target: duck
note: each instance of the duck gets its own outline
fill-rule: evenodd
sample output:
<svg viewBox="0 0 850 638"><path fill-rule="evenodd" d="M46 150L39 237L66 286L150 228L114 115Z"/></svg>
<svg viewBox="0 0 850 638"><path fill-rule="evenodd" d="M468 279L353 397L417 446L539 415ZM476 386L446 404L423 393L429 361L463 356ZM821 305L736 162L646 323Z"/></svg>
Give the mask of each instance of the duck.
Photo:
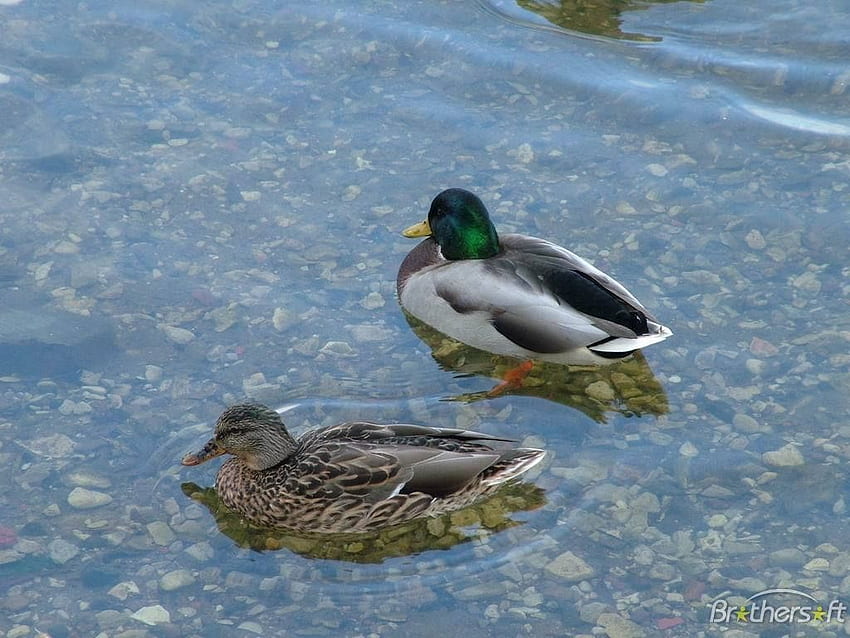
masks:
<svg viewBox="0 0 850 638"><path fill-rule="evenodd" d="M522 234L498 234L484 203L476 194L461 188L450 188L439 193L432 201L426 220L404 229L403 236L426 238L408 253L399 267L396 284L398 299L404 311L451 338L481 350L515 358L573 365L605 365L632 355L637 350L661 342L674 333L660 322L620 283L569 250L547 240Z"/></svg>
<svg viewBox="0 0 850 638"><path fill-rule="evenodd" d="M471 505L489 496L542 461L546 453L540 449L509 446L510 440L468 430L399 423L383 424L366 421L352 421L308 431L297 439L290 434L278 412L262 404L247 402L227 407L216 422L213 437L198 451L182 457L182 466L195 466L223 454L233 455L216 471L215 488L221 502L252 525L309 534L373 532L421 517L433 517Z"/></svg>

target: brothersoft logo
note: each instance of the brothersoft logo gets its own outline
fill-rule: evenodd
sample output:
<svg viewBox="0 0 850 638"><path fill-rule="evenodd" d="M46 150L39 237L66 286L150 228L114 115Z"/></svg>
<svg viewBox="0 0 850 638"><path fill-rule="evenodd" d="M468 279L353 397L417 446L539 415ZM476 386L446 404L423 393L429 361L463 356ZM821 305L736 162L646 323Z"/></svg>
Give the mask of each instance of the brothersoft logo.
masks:
<svg viewBox="0 0 850 638"><path fill-rule="evenodd" d="M830 602L826 608L813 597L805 592L792 589L768 589L752 595L741 605L731 605L725 600L717 600L710 605L711 612L709 622L718 624L734 622L747 623L777 623L782 624L820 622L832 622L843 623L848 609L847 605L837 599ZM776 596L787 604L770 605L768 600L768 596ZM799 604L790 604L788 599Z"/></svg>

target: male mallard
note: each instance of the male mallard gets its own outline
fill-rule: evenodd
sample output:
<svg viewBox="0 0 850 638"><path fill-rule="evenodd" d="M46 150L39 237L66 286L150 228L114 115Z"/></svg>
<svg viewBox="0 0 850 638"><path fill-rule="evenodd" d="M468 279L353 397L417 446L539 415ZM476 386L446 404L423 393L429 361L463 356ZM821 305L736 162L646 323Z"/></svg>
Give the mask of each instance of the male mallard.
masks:
<svg viewBox="0 0 850 638"><path fill-rule="evenodd" d="M396 280L400 303L407 312L448 336L482 350L515 357L570 364L607 363L667 338L673 332L659 323L623 285L568 250L546 240L519 234L498 235L481 200L469 191L456 188L443 191L432 201L427 220L403 230L405 237L428 236L404 258Z"/></svg>
<svg viewBox="0 0 850 638"><path fill-rule="evenodd" d="M459 509L495 492L499 486L519 476L542 460L546 452L531 448L495 449L491 442L508 441L477 432L406 424L379 424L368 422L348 422L307 432L296 441L288 432L277 412L260 404L239 404L226 409L216 423L214 436L199 452L184 456L182 465L197 465L223 453L235 455L223 464L216 475L216 488L222 503L256 525L285 528L296 531L332 533L369 531L423 516L433 516Z"/></svg>

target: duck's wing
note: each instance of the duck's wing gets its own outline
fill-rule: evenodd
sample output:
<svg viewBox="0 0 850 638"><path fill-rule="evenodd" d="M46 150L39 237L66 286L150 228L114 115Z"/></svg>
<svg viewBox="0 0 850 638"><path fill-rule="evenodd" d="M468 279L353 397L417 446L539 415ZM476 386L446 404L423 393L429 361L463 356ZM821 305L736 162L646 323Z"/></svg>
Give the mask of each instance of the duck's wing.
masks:
<svg viewBox="0 0 850 638"><path fill-rule="evenodd" d="M582 258L565 248L543 239L519 234L507 234L502 237L502 244L507 258L516 262L527 266L534 272L541 275L549 274L558 293L564 293L564 299L570 303L577 293L570 293L570 284L557 285L557 277L551 277L551 273L572 273L595 285L630 307L645 314L649 319L654 319L636 297L623 285ZM584 293L590 289L580 287L584 284L576 280L576 291Z"/></svg>
<svg viewBox="0 0 850 638"><path fill-rule="evenodd" d="M504 336L527 350L542 353L556 353L614 338L633 339L654 330L649 324L658 325L636 298L622 285L568 250L541 239L519 235L505 235L502 239L503 251L497 256L484 260L449 262L431 271L434 291L460 315L483 311L495 329Z"/></svg>
<svg viewBox="0 0 850 638"><path fill-rule="evenodd" d="M432 447L398 444L379 445L352 441L322 443L306 454L300 455L297 472L290 473L289 477L297 491L305 497L337 498L343 495L354 496L365 502L377 503L400 494L422 492L433 497L441 497L456 491L470 482L480 473L499 459L500 453L484 448L474 451L453 451Z"/></svg>
<svg viewBox="0 0 850 638"><path fill-rule="evenodd" d="M320 480L330 489L360 496L368 502L376 502L400 494L422 492L433 497L442 497L459 490L504 457L505 453L493 449L486 442L508 442L512 440L469 430L434 427L410 424L378 424L370 422L347 422L315 432L299 454L302 473L317 485Z"/></svg>
<svg viewBox="0 0 850 638"><path fill-rule="evenodd" d="M470 430L401 423L378 423L367 421L351 421L313 431L310 435L318 439L329 440L341 440L366 441L380 444L396 442L402 438L408 444L412 444L452 449L467 442L477 441L484 442L489 441L514 442L515 440Z"/></svg>

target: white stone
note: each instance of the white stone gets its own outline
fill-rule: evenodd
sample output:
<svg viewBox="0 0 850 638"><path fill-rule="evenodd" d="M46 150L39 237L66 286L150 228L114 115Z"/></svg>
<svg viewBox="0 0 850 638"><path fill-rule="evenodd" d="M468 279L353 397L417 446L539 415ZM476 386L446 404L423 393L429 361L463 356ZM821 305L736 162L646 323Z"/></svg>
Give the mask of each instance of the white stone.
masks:
<svg viewBox="0 0 850 638"><path fill-rule="evenodd" d="M698 448L694 444L689 441L687 441L681 445L679 449L679 454L685 457L689 458L693 458L698 456L699 452Z"/></svg>
<svg viewBox="0 0 850 638"><path fill-rule="evenodd" d="M146 526L149 533L155 544L162 546L170 545L176 538L176 536L169 526L165 523L161 521L155 521Z"/></svg>
<svg viewBox="0 0 850 638"><path fill-rule="evenodd" d="M69 474L67 478L71 485L87 488L95 488L106 489L111 487L111 481L106 477L86 471L74 471Z"/></svg>
<svg viewBox="0 0 850 638"><path fill-rule="evenodd" d="M594 575L594 569L581 558L577 556L571 551L567 551L558 556L546 566L546 570L552 574L569 582L575 582L584 580Z"/></svg>
<svg viewBox="0 0 850 638"><path fill-rule="evenodd" d="M76 487L68 494L67 501L70 506L76 509L89 509L99 507L111 503L113 499L110 495L105 493L87 489L82 487Z"/></svg>
<svg viewBox="0 0 850 638"><path fill-rule="evenodd" d="M251 621L246 621L238 625L237 629L239 629L260 635L263 635L265 632L262 626L258 623Z"/></svg>
<svg viewBox="0 0 850 638"><path fill-rule="evenodd" d="M766 241L761 232L756 229L751 229L744 238L749 248L755 250L763 250L766 246Z"/></svg>
<svg viewBox="0 0 850 638"><path fill-rule="evenodd" d="M194 340L195 336L190 330L165 324L160 324L159 328L165 335L168 340L179 345L184 345Z"/></svg>
<svg viewBox="0 0 850 638"><path fill-rule="evenodd" d="M78 547L62 539L58 539L48 543L48 550L51 560L59 564L64 564L78 555L80 551Z"/></svg>
<svg viewBox="0 0 850 638"><path fill-rule="evenodd" d="M160 582L160 588L165 591L172 591L191 585L195 583L195 578L189 569L179 569L168 572L161 577Z"/></svg>
<svg viewBox="0 0 850 638"><path fill-rule="evenodd" d="M29 451L39 456L57 458L69 456L73 453L76 445L74 441L64 434L54 434L27 441L22 441L18 443Z"/></svg>
<svg viewBox="0 0 850 638"><path fill-rule="evenodd" d="M166 623L170 623L170 614L165 608L159 605L142 607L131 615L132 618L148 625L153 625Z"/></svg>
<svg viewBox="0 0 850 638"><path fill-rule="evenodd" d="M126 600L131 595L140 593L139 587L132 581L126 581L117 584L108 591L108 594L122 601Z"/></svg>
<svg viewBox="0 0 850 638"><path fill-rule="evenodd" d="M788 444L777 450L769 451L762 454L762 461L767 465L775 467L790 467L803 465L805 462L804 458L798 448L792 444Z"/></svg>
<svg viewBox="0 0 850 638"><path fill-rule="evenodd" d="M355 352L347 342L341 341L329 341L319 350L322 354L345 357L355 356Z"/></svg>
<svg viewBox="0 0 850 638"><path fill-rule="evenodd" d="M204 541L196 543L186 548L184 551L198 561L206 561L210 559L214 556L214 551L210 543Z"/></svg>
<svg viewBox="0 0 850 638"><path fill-rule="evenodd" d="M371 292L360 301L360 305L367 310L373 310L384 306L386 302L382 295L377 292Z"/></svg>

